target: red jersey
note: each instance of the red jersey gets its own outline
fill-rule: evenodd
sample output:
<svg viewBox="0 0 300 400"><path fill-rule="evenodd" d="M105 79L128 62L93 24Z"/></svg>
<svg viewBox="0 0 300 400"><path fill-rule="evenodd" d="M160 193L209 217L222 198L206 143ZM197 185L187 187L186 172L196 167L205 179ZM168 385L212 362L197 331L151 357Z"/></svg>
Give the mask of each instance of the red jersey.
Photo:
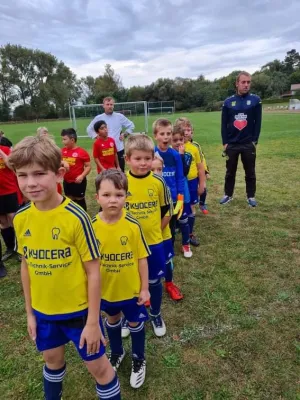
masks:
<svg viewBox="0 0 300 400"><path fill-rule="evenodd" d="M90 157L87 151L79 147L77 147L72 149L65 148L61 149L63 162L64 161L66 161L69 165L69 171L66 172L64 176L64 180L69 183L75 182L75 179L80 175L81 175L84 170L84 164L88 162L90 162Z"/></svg>
<svg viewBox="0 0 300 400"><path fill-rule="evenodd" d="M3 159L0 154L0 195L6 195L19 192L16 175L15 174L12 170L7 167ZM9 155L11 151L12 150L8 147L0 145L0 149L7 155Z"/></svg>
<svg viewBox="0 0 300 400"><path fill-rule="evenodd" d="M115 142L113 138L108 137L105 139L98 137L95 141L93 147L93 157L97 159L98 159L105 169L111 169L115 168L115 155L117 154L117 150ZM96 167L99 174L100 170L98 166Z"/></svg>

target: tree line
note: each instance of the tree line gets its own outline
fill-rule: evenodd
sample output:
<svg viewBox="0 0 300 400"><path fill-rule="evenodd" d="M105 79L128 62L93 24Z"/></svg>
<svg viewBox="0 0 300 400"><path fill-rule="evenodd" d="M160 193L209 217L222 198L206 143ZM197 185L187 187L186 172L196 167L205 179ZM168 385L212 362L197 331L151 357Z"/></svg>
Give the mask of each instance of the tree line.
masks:
<svg viewBox="0 0 300 400"><path fill-rule="evenodd" d="M175 100L177 111L197 109L208 111L220 109L221 103L225 98L235 93L235 77L241 71L232 71L229 75L213 80L208 80L201 73L196 79L178 77L174 79L161 78L147 86L136 86L125 88L120 77L109 64L105 65L104 73L96 77L89 76L82 78L77 78L70 68L51 54L38 50L29 49L18 45L8 44L0 48L0 121L19 120L28 120L44 118L60 118L69 117L69 103L79 102L86 104L101 103L104 96L113 96L117 102L140 101L162 101ZM276 59L264 65L252 75L252 91L264 99L276 99L289 90L292 83L300 83L300 56L296 49L288 51L283 61Z"/></svg>

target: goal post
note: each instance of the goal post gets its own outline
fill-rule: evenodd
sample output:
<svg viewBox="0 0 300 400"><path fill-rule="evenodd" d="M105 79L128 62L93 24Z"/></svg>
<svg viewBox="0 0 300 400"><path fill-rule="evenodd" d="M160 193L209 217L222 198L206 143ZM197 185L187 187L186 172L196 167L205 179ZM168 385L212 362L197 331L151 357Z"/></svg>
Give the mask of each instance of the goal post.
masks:
<svg viewBox="0 0 300 400"><path fill-rule="evenodd" d="M77 104L75 105L70 105L70 119L72 126L77 132L79 137L87 138L88 136L86 130L91 121L98 115L104 113L103 104L87 104L81 105ZM140 101L136 102L132 102L114 103L114 112L118 112L124 115L134 123L136 131L144 131L148 133L148 109L146 101Z"/></svg>
<svg viewBox="0 0 300 400"><path fill-rule="evenodd" d="M162 115L167 113L170 114L174 114L174 107L148 107L148 112L149 116L153 114L161 113L160 114Z"/></svg>
<svg viewBox="0 0 300 400"><path fill-rule="evenodd" d="M148 111L149 115L152 114L160 114L173 113L171 114L175 113L175 100L171 100L169 101L152 101L148 102Z"/></svg>

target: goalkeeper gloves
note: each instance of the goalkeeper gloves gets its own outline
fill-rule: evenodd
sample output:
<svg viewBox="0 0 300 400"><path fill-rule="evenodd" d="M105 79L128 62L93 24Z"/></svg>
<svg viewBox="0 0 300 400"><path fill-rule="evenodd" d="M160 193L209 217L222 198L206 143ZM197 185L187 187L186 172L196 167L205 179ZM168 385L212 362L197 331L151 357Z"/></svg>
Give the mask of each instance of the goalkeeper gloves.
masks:
<svg viewBox="0 0 300 400"><path fill-rule="evenodd" d="M184 198L182 194L178 194L177 199L176 205L174 211L174 215L177 215L177 219L180 219L181 216L183 211L183 206Z"/></svg>

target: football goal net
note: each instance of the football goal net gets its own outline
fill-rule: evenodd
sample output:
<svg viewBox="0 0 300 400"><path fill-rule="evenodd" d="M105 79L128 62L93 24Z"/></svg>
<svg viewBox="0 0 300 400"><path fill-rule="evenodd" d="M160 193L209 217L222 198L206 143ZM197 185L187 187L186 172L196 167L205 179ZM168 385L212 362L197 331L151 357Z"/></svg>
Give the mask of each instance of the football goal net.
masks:
<svg viewBox="0 0 300 400"><path fill-rule="evenodd" d="M93 119L95 117L100 114L104 113L104 109L102 104L86 104L84 105L70 105L70 119L72 126L77 132L79 137L88 137L86 131L87 127ZM138 102L133 102L115 103L114 107L114 111L122 114L132 121L135 126L135 131L141 131L148 132L148 109L146 101L140 101Z"/></svg>
<svg viewBox="0 0 300 400"><path fill-rule="evenodd" d="M175 110L175 101L155 101L151 102L148 102L148 114L151 115L160 114L158 115L169 114L174 114Z"/></svg>
<svg viewBox="0 0 300 400"><path fill-rule="evenodd" d="M289 104L289 110L300 110L300 100L298 99L290 99Z"/></svg>

